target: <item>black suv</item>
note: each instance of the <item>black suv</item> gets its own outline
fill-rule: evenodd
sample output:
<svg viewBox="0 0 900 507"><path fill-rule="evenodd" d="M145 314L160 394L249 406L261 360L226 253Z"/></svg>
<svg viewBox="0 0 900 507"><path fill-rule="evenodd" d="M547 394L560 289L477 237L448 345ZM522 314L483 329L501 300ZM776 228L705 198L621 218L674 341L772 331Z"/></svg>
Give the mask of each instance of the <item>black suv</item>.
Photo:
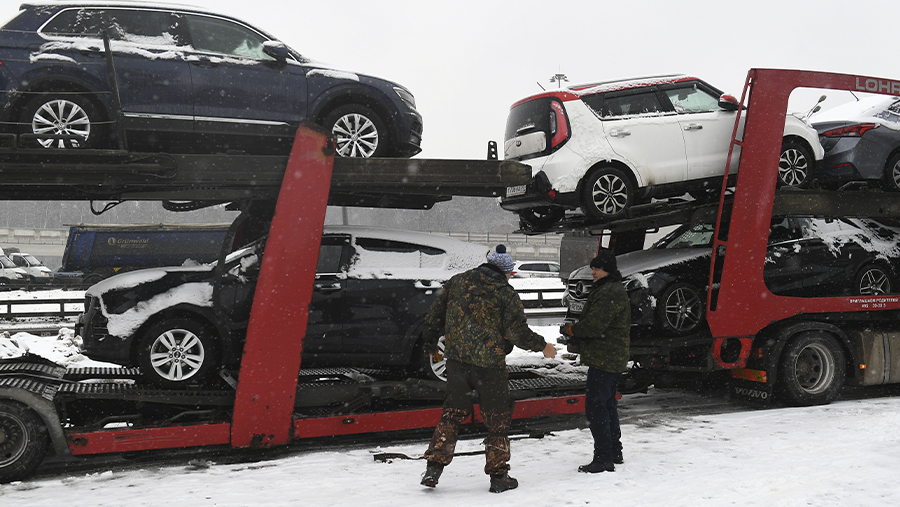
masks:
<svg viewBox="0 0 900 507"><path fill-rule="evenodd" d="M423 318L445 281L456 273L484 263L488 248L430 234L361 227L326 226L322 239L302 358L302 366L401 367L424 378L445 380L443 358L435 354L434 344L426 346L421 337ZM238 367L265 243L265 237L229 254L222 263L140 270L114 276L94 285L86 293L85 309L75 330L83 338L83 353L93 359L128 366L140 366L145 378L160 386L175 387L206 383L221 366Z"/></svg>
<svg viewBox="0 0 900 507"><path fill-rule="evenodd" d="M287 153L302 119L324 126L335 137L338 153L343 156L412 156L420 151L422 120L410 91L391 81L319 65L266 33L238 19L196 8L125 2L86 2L36 2L23 4L18 15L0 29L0 88L5 96L0 115L7 132L26 135L33 146L99 148L126 146L133 150L198 152L236 150L251 153Z"/></svg>

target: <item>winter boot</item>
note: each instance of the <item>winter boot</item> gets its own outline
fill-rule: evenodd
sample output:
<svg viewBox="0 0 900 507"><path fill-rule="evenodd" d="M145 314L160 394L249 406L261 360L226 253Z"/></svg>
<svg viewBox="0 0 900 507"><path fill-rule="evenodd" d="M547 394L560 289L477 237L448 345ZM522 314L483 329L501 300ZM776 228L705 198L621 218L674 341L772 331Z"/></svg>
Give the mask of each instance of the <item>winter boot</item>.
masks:
<svg viewBox="0 0 900 507"><path fill-rule="evenodd" d="M615 472L615 467L613 462L603 462L594 460L590 463L586 465L579 466L578 471L584 473L592 473L611 472Z"/></svg>
<svg viewBox="0 0 900 507"><path fill-rule="evenodd" d="M434 488L438 483L438 481L442 473L444 467L441 463L428 462L426 469L420 484L427 487Z"/></svg>
<svg viewBox="0 0 900 507"><path fill-rule="evenodd" d="M491 475L490 486L489 491L495 493L501 493L508 490L514 489L518 487L518 481L514 478L510 477L507 473L499 475Z"/></svg>
<svg viewBox="0 0 900 507"><path fill-rule="evenodd" d="M624 460L623 455L621 451L617 452L619 453L616 453L613 459L613 463L616 464L623 464Z"/></svg>

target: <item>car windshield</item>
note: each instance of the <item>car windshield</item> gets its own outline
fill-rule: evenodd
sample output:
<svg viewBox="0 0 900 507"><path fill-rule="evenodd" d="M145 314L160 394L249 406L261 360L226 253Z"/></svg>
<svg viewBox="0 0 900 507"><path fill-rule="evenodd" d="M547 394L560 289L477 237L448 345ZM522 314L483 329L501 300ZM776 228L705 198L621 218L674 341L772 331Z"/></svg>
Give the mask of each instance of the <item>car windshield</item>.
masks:
<svg viewBox="0 0 900 507"><path fill-rule="evenodd" d="M43 265L41 261L29 254L27 255L23 255L23 256L26 260L30 266L41 266Z"/></svg>
<svg viewBox="0 0 900 507"><path fill-rule="evenodd" d="M710 223L703 223L701 224L687 224L680 227L654 244L653 249L669 249L686 248L711 247L714 233L714 225Z"/></svg>
<svg viewBox="0 0 900 507"><path fill-rule="evenodd" d="M15 268L16 266L8 257L4 255L5 256L0 256L0 265L4 268Z"/></svg>

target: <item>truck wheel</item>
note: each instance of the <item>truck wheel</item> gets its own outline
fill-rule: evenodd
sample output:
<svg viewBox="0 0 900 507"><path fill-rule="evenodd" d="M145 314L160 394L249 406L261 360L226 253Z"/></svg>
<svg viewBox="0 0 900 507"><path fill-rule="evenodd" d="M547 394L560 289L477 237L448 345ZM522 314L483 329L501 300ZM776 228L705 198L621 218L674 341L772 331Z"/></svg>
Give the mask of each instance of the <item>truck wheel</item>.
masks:
<svg viewBox="0 0 900 507"><path fill-rule="evenodd" d="M421 339L416 349L416 359L414 363L415 375L418 377L430 380L447 381L446 368L446 359L444 355L446 342L444 336L440 336L436 348L429 347L424 340Z"/></svg>
<svg viewBox="0 0 900 507"><path fill-rule="evenodd" d="M23 479L32 473L42 461L47 452L49 444L49 436L41 418L34 411L19 403L11 401L0 400L0 484Z"/></svg>
<svg viewBox="0 0 900 507"><path fill-rule="evenodd" d="M194 319L183 317L175 317L166 319L150 327L142 336L138 344L137 355L138 363L145 378L154 384L165 388L180 387L204 382L216 365L216 345L213 333L204 325Z"/></svg>
<svg viewBox="0 0 900 507"><path fill-rule="evenodd" d="M80 95L61 93L57 96L49 95L35 97L25 105L20 122L20 134L66 135L71 137L64 139L37 139L38 144L45 148L96 148L100 146L105 135L106 126L101 121L101 115L90 99Z"/></svg>
<svg viewBox="0 0 900 507"><path fill-rule="evenodd" d="M612 167L602 167L590 171L584 180L582 189L581 202L582 210L588 218L597 221L611 220L621 217L633 203L635 199L635 190L629 178L619 169Z"/></svg>
<svg viewBox="0 0 900 507"><path fill-rule="evenodd" d="M786 140L783 144L779 162L778 177L778 187L807 188L811 179L814 162L811 152L803 143L795 140Z"/></svg>
<svg viewBox="0 0 900 507"><path fill-rule="evenodd" d="M360 157L364 158L385 156L389 148L389 141L388 132L384 122L375 112L364 106L352 104L337 108L325 117L323 125L334 137L335 145L338 155L344 157Z"/></svg>
<svg viewBox="0 0 900 507"><path fill-rule="evenodd" d="M843 351L834 338L826 334L807 332L794 337L787 343L780 359L779 372L776 388L787 403L796 406L805 406L827 404L834 400L843 386L845 377L845 360Z"/></svg>
<svg viewBox="0 0 900 507"><path fill-rule="evenodd" d="M892 284L889 275L885 269L875 264L863 266L854 278L853 290L856 295L877 295L890 294L892 289Z"/></svg>
<svg viewBox="0 0 900 507"><path fill-rule="evenodd" d="M657 319L661 328L665 331L681 335L696 331L703 323L705 307L705 303L700 290L691 284L683 282L677 282L668 287L662 294L658 300L657 307Z"/></svg>

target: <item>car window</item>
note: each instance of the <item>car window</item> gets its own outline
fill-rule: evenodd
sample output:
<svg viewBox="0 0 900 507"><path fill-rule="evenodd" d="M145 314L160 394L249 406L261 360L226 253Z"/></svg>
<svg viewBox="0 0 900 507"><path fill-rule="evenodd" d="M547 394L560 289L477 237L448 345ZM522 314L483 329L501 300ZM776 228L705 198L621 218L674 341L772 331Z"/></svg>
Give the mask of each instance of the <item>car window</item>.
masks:
<svg viewBox="0 0 900 507"><path fill-rule="evenodd" d="M46 35L86 37L100 37L107 26L110 39L114 40L151 45L182 45L184 40L180 35L180 17L169 12L149 10L113 9L100 10L96 9L69 9L61 12L47 23L40 31Z"/></svg>
<svg viewBox="0 0 900 507"><path fill-rule="evenodd" d="M693 85L664 90L667 96L674 107L676 112L682 113L705 112L719 110L718 102L718 98L713 96Z"/></svg>
<svg viewBox="0 0 900 507"><path fill-rule="evenodd" d="M651 89L638 92L630 91L626 93L609 93L584 96L582 100L597 114L602 118L610 118L642 114L663 112L664 110L655 91Z"/></svg>
<svg viewBox="0 0 900 507"><path fill-rule="evenodd" d="M711 246L714 233L714 225L708 223L689 225L678 229L658 242L654 247L658 249L674 249L683 248L706 247Z"/></svg>
<svg viewBox="0 0 900 507"><path fill-rule="evenodd" d="M263 52L263 45L268 39L256 32L244 26L222 19L196 15L187 15L191 41L193 48L200 51L242 58L249 58L261 60L275 60Z"/></svg>
<svg viewBox="0 0 900 507"><path fill-rule="evenodd" d="M0 265L4 268L15 268L16 266L8 257L4 256L0 256Z"/></svg>
<svg viewBox="0 0 900 507"><path fill-rule="evenodd" d="M540 265L534 264L521 264L518 269L522 271L530 271L539 270Z"/></svg>

